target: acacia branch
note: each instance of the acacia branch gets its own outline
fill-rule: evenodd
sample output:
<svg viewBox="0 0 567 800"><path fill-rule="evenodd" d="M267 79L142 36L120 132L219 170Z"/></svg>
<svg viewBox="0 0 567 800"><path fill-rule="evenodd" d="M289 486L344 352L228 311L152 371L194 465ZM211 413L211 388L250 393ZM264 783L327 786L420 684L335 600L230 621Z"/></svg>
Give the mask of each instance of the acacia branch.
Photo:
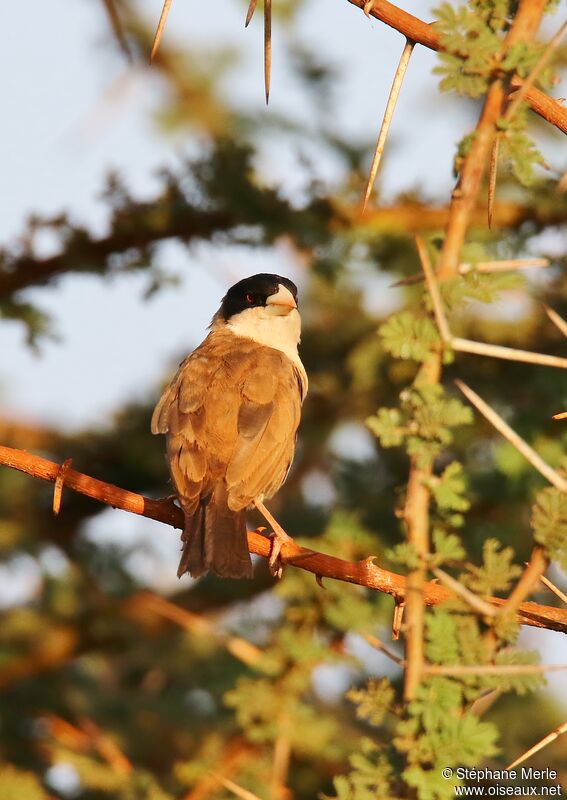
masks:
<svg viewBox="0 0 567 800"><path fill-rule="evenodd" d="M282 558L287 564L297 567L321 577L339 580L388 594L400 602L405 599L407 592L406 577L379 567L374 563L374 555L357 562L348 561L287 542L282 549ZM162 522L175 528L182 529L184 524L183 511L169 499L152 499L97 479L69 468L65 476L65 487L115 508ZM21 450L0 445L0 464L54 484L62 469L59 464ZM520 605L518 611L518 619L521 624L567 633L567 610L528 602ZM428 581L423 587L425 604L433 606L454 598L455 594L444 587ZM272 544L267 537L255 531L248 531L248 545L251 553L268 558ZM497 607L505 603L504 599L492 596L489 601Z"/></svg>
<svg viewBox="0 0 567 800"><path fill-rule="evenodd" d="M358 585L388 594L400 602L405 599L407 591L406 577L379 567L374 563L374 555L355 563L299 546L294 543L285 543L282 549L282 559L288 564L313 573L322 578L330 578ZM159 521L178 529L184 529L183 511L169 499L152 499L97 479L69 468L65 476L65 487L115 508ZM62 467L56 463L21 450L0 445L0 464L48 482L55 483ZM521 624L567 633L567 610L529 602L520 604L518 611L518 619ZM455 598L455 593L431 581L424 584L424 603L433 606ZM248 545L251 553L268 558L272 544L267 537L255 531L248 531ZM498 607L505 603L504 599L492 596L488 601Z"/></svg>
<svg viewBox="0 0 567 800"><path fill-rule="evenodd" d="M371 7L366 9L369 14L393 28L415 42L436 51L444 51L441 40L441 36L435 28L435 23L428 23L401 9L395 5L385 0L374 0ZM525 93L524 99L533 111L567 134L567 110L559 101L549 97L543 92L533 87L529 87ZM523 82L519 76L515 76L512 81L512 89L518 89L522 86ZM347 0L352 4L363 10L367 4L364 0ZM520 33L525 34L523 25ZM536 6L535 0L528 0Z"/></svg>

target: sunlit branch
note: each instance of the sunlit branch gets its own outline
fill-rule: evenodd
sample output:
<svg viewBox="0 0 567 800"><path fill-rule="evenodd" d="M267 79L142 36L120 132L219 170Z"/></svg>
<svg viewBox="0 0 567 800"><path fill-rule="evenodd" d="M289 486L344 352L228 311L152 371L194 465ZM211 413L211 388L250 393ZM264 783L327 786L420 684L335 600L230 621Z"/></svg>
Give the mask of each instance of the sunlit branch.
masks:
<svg viewBox="0 0 567 800"><path fill-rule="evenodd" d="M373 556L354 563L290 543L282 547L283 562L324 577L344 581L389 594L400 601L408 594L406 577L383 569L375 565ZM65 487L113 507L159 521L179 529L183 528L183 512L170 499L154 500L94 478L69 468L65 478ZM59 465L46 459L17 449L0 446L0 464L25 473L42 480L54 483L60 471ZM518 621L523 624L567 633L567 610L534 603L522 603L518 610ZM423 589L424 602L428 605L437 605L455 596L451 591L433 582L425 582ZM270 553L271 543L268 538L254 531L248 531L248 543L250 551L267 559ZM500 598L486 598L496 607L506 602Z"/></svg>

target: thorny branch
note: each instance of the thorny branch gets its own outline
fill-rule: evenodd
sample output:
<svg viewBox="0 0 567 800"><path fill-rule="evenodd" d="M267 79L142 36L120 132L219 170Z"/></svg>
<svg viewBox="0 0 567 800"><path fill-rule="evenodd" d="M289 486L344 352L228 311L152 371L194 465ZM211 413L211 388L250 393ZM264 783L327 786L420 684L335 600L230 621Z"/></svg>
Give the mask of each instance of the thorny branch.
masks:
<svg viewBox="0 0 567 800"><path fill-rule="evenodd" d="M438 51L443 50L440 36L433 23L428 23L401 9L395 5L385 0L376 0L370 5L363 0L347 0L352 4L363 10L366 6L367 13L403 34L407 38L430 49ZM563 107L560 102L549 97L543 92L531 86L526 92L525 99L528 104L536 113L567 134L567 108ZM523 83L522 79L516 76L512 81L512 89L519 89ZM528 4L532 4L537 12L538 0L528 0ZM524 38L524 27L518 30L520 38Z"/></svg>
<svg viewBox="0 0 567 800"><path fill-rule="evenodd" d="M282 555L286 563L313 573L321 577L344 581L389 594L398 600L403 600L407 593L407 582L405 576L377 567L372 556L360 561L351 562L289 543L283 546ZM100 480L69 468L65 478L65 487L113 507L159 521L179 529L183 529L183 513L170 499L151 499ZM62 468L58 464L18 449L0 446L0 464L54 484ZM567 610L529 602L519 605L518 619L521 624L567 633ZM444 587L428 581L424 586L424 602L428 605L437 605L455 597L454 593ZM268 559L271 545L269 538L251 530L248 534L248 545L251 552ZM504 599L492 596L488 601L497 607L505 603Z"/></svg>
<svg viewBox="0 0 567 800"><path fill-rule="evenodd" d="M404 699L408 702L414 698L425 672L424 643L426 561L429 548L429 514L430 494L427 483L432 473L432 465L421 467L413 456L410 462L410 470L404 514L408 541L422 558L420 566L410 572L407 579L406 620L406 668L404 676ZM457 185L453 191L442 251L437 266L437 275L441 281L458 275L462 249L472 213L475 206L496 130L496 124L501 114L506 95L503 78L496 77L490 85L480 117L475 130L470 149L462 164ZM520 0L514 20L503 44L502 55L515 44L531 39L538 28L546 0ZM416 379L421 385L439 384L442 368L442 345L424 362ZM417 245L423 269L431 289L433 269L429 263L429 256L423 243L418 238ZM398 10L389 3L373 2L367 6L390 14ZM403 33L414 41L421 41L414 30ZM415 28L416 20L409 15L409 19L401 20ZM440 317L440 298L437 297L436 312Z"/></svg>

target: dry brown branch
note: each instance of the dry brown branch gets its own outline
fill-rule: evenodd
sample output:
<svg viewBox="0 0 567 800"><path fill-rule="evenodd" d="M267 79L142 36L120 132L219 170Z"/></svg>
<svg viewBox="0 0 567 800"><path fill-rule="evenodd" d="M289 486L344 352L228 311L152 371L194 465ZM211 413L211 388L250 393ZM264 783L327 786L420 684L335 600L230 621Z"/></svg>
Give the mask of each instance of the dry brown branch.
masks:
<svg viewBox="0 0 567 800"><path fill-rule="evenodd" d="M230 231L242 222L241 216L223 211L166 209L161 198L147 204L147 208L160 209L161 213L147 213L137 227L118 230L105 237L87 239L79 249L41 258L27 252L10 259L9 268L0 270L0 298L9 298L15 293L31 286L42 286L79 265L103 270L110 257L133 249L141 249L152 243L177 238L187 244L220 231ZM357 226L374 232L407 233L435 230L447 223L449 211L447 207L431 208L423 204L410 202L377 209L369 208L363 218L360 206L348 206L334 201L334 213L329 225L339 228ZM501 228L515 227L526 221L533 222L536 226L559 225L567 222L567 214L557 205L531 207L500 202L495 205L494 213L495 223ZM479 208L472 215L470 223L485 227L485 212ZM162 223L167 216L167 224Z"/></svg>
<svg viewBox="0 0 567 800"><path fill-rule="evenodd" d="M458 596L467 602L473 609L487 617L493 617L502 610L503 606L498 611L489 603L475 594L465 586L447 573L439 568L435 568L431 571L440 581Z"/></svg>
<svg viewBox="0 0 567 800"><path fill-rule="evenodd" d="M169 12L172 0L164 0L161 14L159 19L151 49L150 58L149 57L150 64L152 63L158 50Z"/></svg>
<svg viewBox="0 0 567 800"><path fill-rule="evenodd" d="M434 23L429 24L385 0L374 0L368 14L379 20L403 34L407 38L430 49L439 51L443 49L440 36L436 29ZM562 106L560 102L549 97L545 93L531 86L526 93L525 100L536 113L567 134L567 109ZM363 10L366 4L365 0L347 0L352 4ZM523 82L521 78L515 76L512 81L512 87L516 89L520 87ZM533 0L528 0L534 7L536 14L538 4ZM523 22L518 32L524 33L526 27Z"/></svg>
<svg viewBox="0 0 567 800"><path fill-rule="evenodd" d="M472 675L476 676L491 675L525 675L540 674L544 672L554 672L567 670L567 664L552 664L548 665L538 664L520 664L518 665L458 665L454 666L432 665L427 665L423 670L429 674L434 675L459 676Z"/></svg>
<svg viewBox="0 0 567 800"><path fill-rule="evenodd" d="M565 337L567 337L567 322L555 311L551 308L545 304L543 304L544 309L547 315L552 322Z"/></svg>
<svg viewBox="0 0 567 800"><path fill-rule="evenodd" d="M363 638L373 647L381 652L400 667L404 667L405 663L404 659L400 658L390 650L376 637L372 635L368 634L363 634Z"/></svg>
<svg viewBox="0 0 567 800"><path fill-rule="evenodd" d="M458 337L452 337L449 342L453 350L467 353L487 356L504 360L515 361L563 369L567 369L567 358L517 349L470 340Z"/></svg>
<svg viewBox="0 0 567 800"><path fill-rule="evenodd" d="M567 492L567 480L547 464L498 414L475 392L459 379L454 382L467 398L504 437L554 486L563 492Z"/></svg>
<svg viewBox="0 0 567 800"><path fill-rule="evenodd" d="M405 75L414 46L414 42L408 39L404 47L394 78L388 99L376 146L365 192L363 202L363 213L365 212L375 181L382 157L391 122Z"/></svg>
<svg viewBox="0 0 567 800"><path fill-rule="evenodd" d="M374 556L355 562L351 562L301 547L293 543L286 543L282 549L282 556L286 563L324 577L351 583L388 594L400 601L408 595L409 586L405 577L374 565ZM183 528L183 512L170 499L154 500L94 478L74 470L69 470L65 482L66 487L110 506L153 519L179 529ZM59 465L41 457L19 450L0 446L0 463L44 481L54 482L59 472ZM519 623L567 633L567 610L534 603L522 603L518 611ZM428 582L423 587L423 600L428 605L437 605L454 597L453 593L436 583ZM269 538L251 530L248 534L249 549L253 553L268 559L271 546ZM493 597L488 600L496 606L503 605L504 599ZM0 672L0 688L3 684L2 678L11 665L7 664Z"/></svg>
<svg viewBox="0 0 567 800"><path fill-rule="evenodd" d="M435 230L446 225L449 217L449 207L429 207L424 204L409 201L391 206L369 206L366 213L362 215L360 206L347 206L336 201L337 222L340 226L341 221L375 232L391 232L416 233L422 231ZM493 215L494 225L501 229L514 228L526 221L532 221L540 225L553 225L564 224L566 216L560 205L529 207L513 202L495 201ZM469 221L471 226L486 229L486 213L484 208L476 207L471 212Z"/></svg>
<svg viewBox="0 0 567 800"><path fill-rule="evenodd" d="M506 767L506 771L510 770L517 766L558 738L558 737L567 732L567 722L565 722L534 745Z"/></svg>

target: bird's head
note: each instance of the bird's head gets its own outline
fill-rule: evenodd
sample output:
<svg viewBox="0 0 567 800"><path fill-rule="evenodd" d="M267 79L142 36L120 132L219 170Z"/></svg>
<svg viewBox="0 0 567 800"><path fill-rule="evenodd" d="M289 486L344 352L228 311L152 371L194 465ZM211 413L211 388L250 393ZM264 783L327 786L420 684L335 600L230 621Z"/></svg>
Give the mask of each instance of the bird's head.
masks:
<svg viewBox="0 0 567 800"><path fill-rule="evenodd" d="M212 329L216 330L226 326L234 333L286 352L292 350L296 351L300 336L301 323L297 305L297 287L290 279L274 274L262 273L241 280L229 289L212 321Z"/></svg>

